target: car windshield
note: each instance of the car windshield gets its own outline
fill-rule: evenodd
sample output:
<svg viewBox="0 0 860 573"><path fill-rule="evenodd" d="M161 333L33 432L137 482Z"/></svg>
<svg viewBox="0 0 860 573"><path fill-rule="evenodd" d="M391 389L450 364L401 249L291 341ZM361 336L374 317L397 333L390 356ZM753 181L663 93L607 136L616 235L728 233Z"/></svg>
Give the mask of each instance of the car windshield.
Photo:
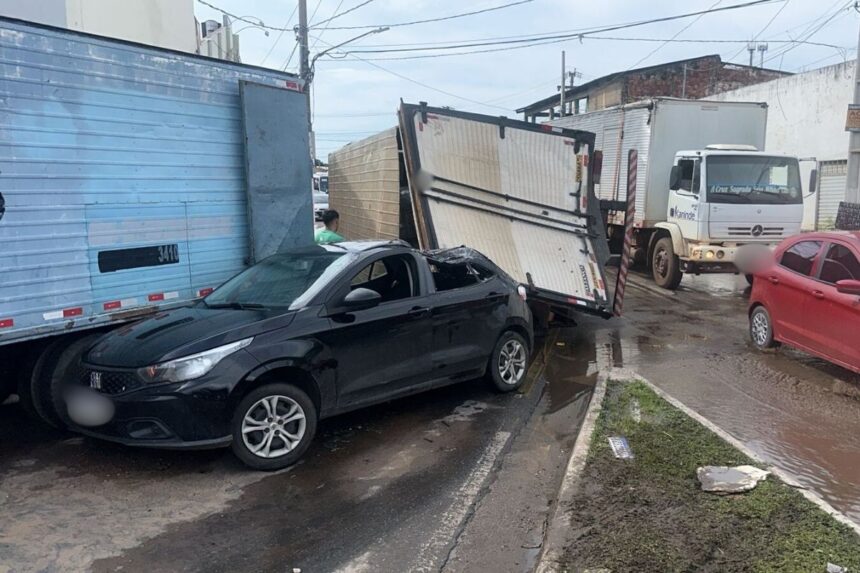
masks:
<svg viewBox="0 0 860 573"><path fill-rule="evenodd" d="M707 160L707 199L708 203L802 204L802 197L798 164L796 159L775 156L767 157L757 156L728 155L724 156L710 156Z"/></svg>
<svg viewBox="0 0 860 573"><path fill-rule="evenodd" d="M301 251L279 254L267 258L231 279L204 299L204 304L211 308L298 308L304 305L355 257L347 253L330 251L319 247Z"/></svg>

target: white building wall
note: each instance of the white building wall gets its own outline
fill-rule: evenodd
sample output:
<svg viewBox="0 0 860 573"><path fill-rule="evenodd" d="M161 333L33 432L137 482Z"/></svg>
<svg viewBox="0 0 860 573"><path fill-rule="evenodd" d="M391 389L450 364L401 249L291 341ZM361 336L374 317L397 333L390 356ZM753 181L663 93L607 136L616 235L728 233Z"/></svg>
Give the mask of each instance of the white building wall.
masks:
<svg viewBox="0 0 860 573"><path fill-rule="evenodd" d="M710 96L708 99L727 101L764 101L769 105L766 139L766 150L822 160L846 159L848 149L848 134L845 130L846 109L853 97L855 65L854 60ZM813 196L805 198L803 228L814 229L816 200ZM814 165L810 162L802 162L801 166L805 193L809 193L808 184L809 174Z"/></svg>
<svg viewBox="0 0 860 573"><path fill-rule="evenodd" d="M0 0L0 15L41 23L104 36L193 53L197 50L197 31L193 8L195 0Z"/></svg>

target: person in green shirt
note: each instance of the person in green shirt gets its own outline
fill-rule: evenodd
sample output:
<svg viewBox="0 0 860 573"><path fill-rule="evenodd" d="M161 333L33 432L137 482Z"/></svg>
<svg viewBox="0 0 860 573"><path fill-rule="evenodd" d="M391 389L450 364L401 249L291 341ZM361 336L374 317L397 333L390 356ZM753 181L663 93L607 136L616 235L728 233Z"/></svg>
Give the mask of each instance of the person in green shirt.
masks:
<svg viewBox="0 0 860 573"><path fill-rule="evenodd" d="M327 210L322 217L322 221L325 226L316 230L315 235L315 244L324 244L341 242L345 240L343 236L339 235L337 231L339 224L339 213L335 210Z"/></svg>

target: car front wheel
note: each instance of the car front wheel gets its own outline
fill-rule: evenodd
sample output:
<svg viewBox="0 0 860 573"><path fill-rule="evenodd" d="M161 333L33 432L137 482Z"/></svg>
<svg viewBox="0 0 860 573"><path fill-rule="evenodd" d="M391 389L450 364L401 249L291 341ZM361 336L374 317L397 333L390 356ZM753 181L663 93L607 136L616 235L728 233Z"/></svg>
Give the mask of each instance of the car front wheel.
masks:
<svg viewBox="0 0 860 573"><path fill-rule="evenodd" d="M522 336L512 331L507 331L500 338L495 347L488 366L488 377L497 391L508 392L518 389L524 383L529 364L529 356L528 345Z"/></svg>
<svg viewBox="0 0 860 573"><path fill-rule="evenodd" d="M754 346L760 350L763 350L775 347L777 343L774 339L772 322L768 311L762 306L757 306L750 315L750 335Z"/></svg>
<svg viewBox="0 0 860 573"><path fill-rule="evenodd" d="M276 383L257 388L244 397L237 407L232 420L232 450L244 464L254 469L268 471L281 469L295 463L307 450L316 432L317 414L315 405L304 391L290 384Z"/></svg>

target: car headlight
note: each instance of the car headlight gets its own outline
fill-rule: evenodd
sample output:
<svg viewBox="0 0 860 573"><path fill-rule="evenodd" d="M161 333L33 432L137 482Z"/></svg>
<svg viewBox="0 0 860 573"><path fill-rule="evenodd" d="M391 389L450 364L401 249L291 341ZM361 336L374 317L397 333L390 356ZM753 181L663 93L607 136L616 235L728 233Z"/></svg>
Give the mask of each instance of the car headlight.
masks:
<svg viewBox="0 0 860 573"><path fill-rule="evenodd" d="M208 373L223 359L248 345L253 341L253 337L244 339L195 354L139 369L138 373L141 378L150 383L163 382L181 382L196 379Z"/></svg>

